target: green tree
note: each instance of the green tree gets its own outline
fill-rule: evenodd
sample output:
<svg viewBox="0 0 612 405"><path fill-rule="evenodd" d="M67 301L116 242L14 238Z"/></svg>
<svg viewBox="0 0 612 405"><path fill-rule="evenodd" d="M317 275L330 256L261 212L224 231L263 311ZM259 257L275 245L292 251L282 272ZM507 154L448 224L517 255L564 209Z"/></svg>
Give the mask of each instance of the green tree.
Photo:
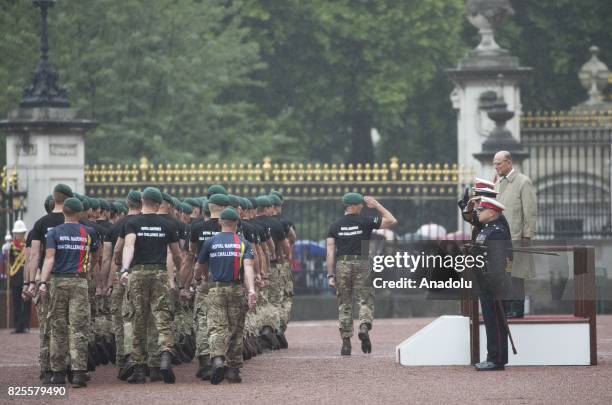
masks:
<svg viewBox="0 0 612 405"><path fill-rule="evenodd" d="M324 160L344 159L355 162L372 161L375 155L370 135L371 128L379 128L387 145L386 149L410 149L411 135L405 132L408 103L417 93L418 89L428 89L437 73L460 55L461 14L463 5L461 0L405 1L308 1L290 0L282 2L254 0L246 1L241 13L262 48L262 57L268 67L256 76L267 85L254 89L252 97L259 102L270 116L284 114L292 119L285 120L287 133L302 139L305 154L309 159Z"/></svg>

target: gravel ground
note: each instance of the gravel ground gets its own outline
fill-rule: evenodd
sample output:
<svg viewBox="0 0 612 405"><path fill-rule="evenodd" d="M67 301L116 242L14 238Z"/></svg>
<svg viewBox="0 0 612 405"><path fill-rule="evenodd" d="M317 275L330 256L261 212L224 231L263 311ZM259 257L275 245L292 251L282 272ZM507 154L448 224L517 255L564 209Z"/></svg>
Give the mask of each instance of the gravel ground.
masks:
<svg viewBox="0 0 612 405"><path fill-rule="evenodd" d="M196 362L176 367L177 384L167 385L162 382L133 386L116 379L116 370L111 366L99 366L86 390L69 388L70 403L136 404L175 403L187 404L214 401L225 404L240 403L294 404L303 403L335 404L352 403L433 403L437 404L472 403L497 403L612 404L612 316L600 316L598 320L598 339L599 365L595 367L510 367L504 372L479 373L467 366L431 367L403 367L394 363L394 349L397 344L432 320L425 318L376 320L371 336L373 344L373 353L369 355L361 354L358 337L353 337L353 357L339 357L340 341L336 321L291 322L287 333L289 349L261 355L247 362L243 370L243 383L238 385L225 382L217 386L198 380L194 377ZM59 403L39 398L30 400L7 398L7 386L38 386L38 335L36 330L26 335L12 335L5 329L0 334L2 353L0 357L0 403Z"/></svg>

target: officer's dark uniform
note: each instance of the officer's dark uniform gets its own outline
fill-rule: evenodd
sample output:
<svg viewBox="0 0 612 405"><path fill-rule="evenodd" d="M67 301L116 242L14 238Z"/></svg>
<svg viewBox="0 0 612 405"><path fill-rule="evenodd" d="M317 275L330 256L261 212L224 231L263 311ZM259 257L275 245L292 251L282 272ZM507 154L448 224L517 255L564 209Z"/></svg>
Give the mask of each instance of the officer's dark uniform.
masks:
<svg viewBox="0 0 612 405"><path fill-rule="evenodd" d="M485 266L482 272L476 272L476 277L480 290L480 300L487 338L487 362L493 363L495 367L488 365L490 369L502 369L508 361L508 335L502 318L504 314L499 301L508 295L511 290L510 277L507 271L509 260L512 259L510 233L500 218L483 225L475 240L474 255L482 254L486 256Z"/></svg>

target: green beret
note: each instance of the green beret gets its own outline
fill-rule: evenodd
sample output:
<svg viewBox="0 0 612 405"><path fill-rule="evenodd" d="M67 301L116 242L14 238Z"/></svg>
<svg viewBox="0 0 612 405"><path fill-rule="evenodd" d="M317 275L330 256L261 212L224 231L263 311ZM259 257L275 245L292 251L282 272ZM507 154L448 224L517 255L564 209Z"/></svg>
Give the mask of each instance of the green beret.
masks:
<svg viewBox="0 0 612 405"><path fill-rule="evenodd" d="M251 204L251 208L254 209L258 208L257 207L256 198L254 198L250 197L252 198L247 198Z"/></svg>
<svg viewBox="0 0 612 405"><path fill-rule="evenodd" d="M249 209L250 202L249 201L249 200L243 197L239 197L239 204L241 208L245 209Z"/></svg>
<svg viewBox="0 0 612 405"><path fill-rule="evenodd" d="M275 194L271 194L267 197L271 200L273 206L278 206L282 205L282 200Z"/></svg>
<svg viewBox="0 0 612 405"><path fill-rule="evenodd" d="M73 211L74 212L82 212L85 208L84 209L84 204L77 198L72 197L67 199L64 202L64 206Z"/></svg>
<svg viewBox="0 0 612 405"><path fill-rule="evenodd" d="M179 209L180 211L180 205L181 203L179 199L175 197L172 197L172 205L175 209Z"/></svg>
<svg viewBox="0 0 612 405"><path fill-rule="evenodd" d="M73 193L75 198L79 199L82 203L84 201L86 197L82 194L76 192L74 193Z"/></svg>
<svg viewBox="0 0 612 405"><path fill-rule="evenodd" d="M193 198L186 198L182 201L185 203L193 207L196 207L201 208L200 203L197 199Z"/></svg>
<svg viewBox="0 0 612 405"><path fill-rule="evenodd" d="M358 193L350 192L351 193L346 193L342 198L342 202L347 205L353 205L362 204L364 200L364 199L362 195Z"/></svg>
<svg viewBox="0 0 612 405"><path fill-rule="evenodd" d="M238 196L229 194L231 195L228 195L229 205L235 208L236 208L240 205L240 201Z"/></svg>
<svg viewBox="0 0 612 405"><path fill-rule="evenodd" d="M192 213L192 206L186 203L183 202L179 204L179 208L182 213L189 215Z"/></svg>
<svg viewBox="0 0 612 405"><path fill-rule="evenodd" d="M207 190L207 196L209 199L212 195L217 194L222 194L227 195L228 193L224 186L217 184L213 185L211 185Z"/></svg>
<svg viewBox="0 0 612 405"><path fill-rule="evenodd" d="M87 197L85 195L83 199L80 199L81 202L84 210L89 210L91 207L90 203L90 199Z"/></svg>
<svg viewBox="0 0 612 405"><path fill-rule="evenodd" d="M142 194L142 198L144 199L153 201L159 204L161 204L163 200L161 191L157 188L153 187L148 187L143 190Z"/></svg>
<svg viewBox="0 0 612 405"><path fill-rule="evenodd" d="M52 211L52 209L54 202L53 197L54 196L50 195L45 199L44 206L45 209L48 213Z"/></svg>
<svg viewBox="0 0 612 405"><path fill-rule="evenodd" d="M132 190L128 193L127 198L127 199L133 202L140 203L141 201L142 196L140 191L136 190Z"/></svg>
<svg viewBox="0 0 612 405"><path fill-rule="evenodd" d="M229 198L227 195L223 194L214 194L208 198L210 199L208 200L209 204L213 204L223 206L228 206L230 203Z"/></svg>
<svg viewBox="0 0 612 405"><path fill-rule="evenodd" d="M111 210L111 206L110 205L107 201L101 198L98 199L98 200L100 208L105 211L109 211Z"/></svg>
<svg viewBox="0 0 612 405"><path fill-rule="evenodd" d="M231 208L228 208L224 209L220 215L220 219L224 220L228 220L235 221L240 219L238 214L236 210L235 209L230 207Z"/></svg>
<svg viewBox="0 0 612 405"><path fill-rule="evenodd" d="M124 207L120 202L116 201L113 201L111 205L114 212L119 213L123 213Z"/></svg>
<svg viewBox="0 0 612 405"><path fill-rule="evenodd" d="M162 192L162 199L167 202L171 205L173 205L173 199L171 195L165 192Z"/></svg>
<svg viewBox="0 0 612 405"><path fill-rule="evenodd" d="M284 200L283 195L282 193L276 190L272 190L270 193L271 195L275 195L282 201Z"/></svg>
<svg viewBox="0 0 612 405"><path fill-rule="evenodd" d="M272 205L272 204L270 200L267 196L260 196L256 198L256 203L258 207L268 207Z"/></svg>
<svg viewBox="0 0 612 405"><path fill-rule="evenodd" d="M96 210L100 208L100 203L98 199L94 198L89 198L89 204L91 209Z"/></svg>
<svg viewBox="0 0 612 405"><path fill-rule="evenodd" d="M70 197L74 197L74 195L72 189L67 185L62 183L58 183L54 188L53 191L56 192L64 194Z"/></svg>

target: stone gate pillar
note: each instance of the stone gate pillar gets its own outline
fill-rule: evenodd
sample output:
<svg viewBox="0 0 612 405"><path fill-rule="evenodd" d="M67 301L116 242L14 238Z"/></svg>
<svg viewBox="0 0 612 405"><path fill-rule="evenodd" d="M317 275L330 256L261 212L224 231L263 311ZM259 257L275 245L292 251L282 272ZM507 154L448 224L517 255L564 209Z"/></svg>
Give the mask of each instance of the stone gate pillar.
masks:
<svg viewBox="0 0 612 405"><path fill-rule="evenodd" d="M497 44L494 37L494 30L506 16L514 13L509 0L467 0L465 10L467 19L478 29L481 36L481 44L460 60L457 67L447 71L456 86L451 96L454 108L458 110L457 120L458 154L458 165L474 168L476 176L491 180L495 174L488 168L484 168L474 155L481 152L483 143L495 127L495 123L489 118L489 110L494 107L499 96L506 102L509 111L515 113L507 124L510 133L520 142L520 118L521 104L519 83L529 74L531 69L520 66L518 59ZM499 74L503 75L503 85L500 89Z"/></svg>
<svg viewBox="0 0 612 405"><path fill-rule="evenodd" d="M49 51L47 29L47 19L48 9L54 5L54 0L39 0L33 4L41 9L41 59L33 75L32 83L25 91L19 107L10 112L7 119L0 121L0 130L6 134L7 167L10 171L16 169L19 180L19 191L27 191L27 200L23 218L30 229L35 220L44 214L43 201L57 182L64 182L76 190L84 191L84 145L86 132L98 125L93 121L78 118L75 109L71 109L66 90L59 85L57 73L49 61Z"/></svg>

